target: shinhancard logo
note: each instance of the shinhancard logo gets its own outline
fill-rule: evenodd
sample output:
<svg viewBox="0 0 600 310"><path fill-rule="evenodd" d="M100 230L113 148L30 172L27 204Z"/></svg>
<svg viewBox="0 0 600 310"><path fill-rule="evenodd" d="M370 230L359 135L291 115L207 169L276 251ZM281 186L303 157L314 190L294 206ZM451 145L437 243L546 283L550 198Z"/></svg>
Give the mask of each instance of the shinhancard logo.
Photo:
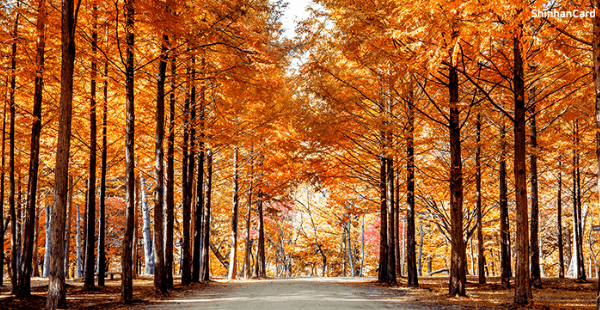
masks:
<svg viewBox="0 0 600 310"><path fill-rule="evenodd" d="M532 10L532 16L535 18L592 18L596 16L595 10L591 10L587 11L574 9L570 11L556 10L544 11L546 10Z"/></svg>

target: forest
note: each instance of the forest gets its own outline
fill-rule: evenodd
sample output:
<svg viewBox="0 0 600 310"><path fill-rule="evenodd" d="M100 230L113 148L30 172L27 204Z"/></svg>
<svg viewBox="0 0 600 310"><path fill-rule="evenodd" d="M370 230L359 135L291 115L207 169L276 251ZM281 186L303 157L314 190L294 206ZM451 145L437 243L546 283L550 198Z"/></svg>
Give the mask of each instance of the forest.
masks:
<svg viewBox="0 0 600 310"><path fill-rule="evenodd" d="M119 279L119 302L134 302L135 278L148 277L156 294L167 294L175 288L220 279L331 277L375 277L377 283L418 288L424 279L444 275L444 292L450 296L467 296L468 279L482 285L495 280L503 290L511 290L514 305L529 305L537 299L531 291L544 287L546 278L573 278L575 283L592 283L600 304L600 230L600 1L570 1L312 0L307 19L298 20L292 35L287 35L281 19L289 4L281 0L1 0L0 5L0 115L2 127L0 178L0 290L20 299L32 298L32 279L43 278L47 286L44 305L48 309L66 308L70 280L81 282L84 291L106 286L107 277Z"/></svg>

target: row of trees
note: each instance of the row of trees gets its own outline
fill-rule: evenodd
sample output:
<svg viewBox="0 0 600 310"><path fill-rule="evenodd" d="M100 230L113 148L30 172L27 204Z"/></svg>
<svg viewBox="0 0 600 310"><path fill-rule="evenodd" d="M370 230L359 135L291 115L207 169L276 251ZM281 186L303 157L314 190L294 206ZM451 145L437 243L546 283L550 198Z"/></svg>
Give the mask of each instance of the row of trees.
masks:
<svg viewBox="0 0 600 310"><path fill-rule="evenodd" d="M468 240L477 239L479 283L485 283L485 264L495 259L484 255L491 242L497 244L503 285L509 287L514 262L515 304L526 304L532 299L531 286L541 286L541 256L547 259L544 265L557 266L560 276L564 275L563 240L573 233L571 251L577 279L586 280L584 254L591 255L595 264L598 242L589 229L589 249L584 250L584 224L598 223L591 207L596 205L597 193L592 181L596 179L595 147L593 143L597 130L590 115L594 115L594 89L590 86L597 60L591 50L597 40L597 17L584 19L535 18L531 11L589 11L597 8L588 4L511 1L487 3L464 1L453 3L434 1L362 1L316 0L324 9L299 26L298 39L305 43L306 59L298 72L307 115L306 138L321 160L336 162L320 172L327 188L355 189L368 201L379 201L380 222L379 280L395 283L400 261L398 226L400 212L406 220L406 267L409 286L418 286L415 214L437 226L450 245L449 294L465 295ZM565 196L572 196L572 224L569 230L563 227ZM484 234L486 225L496 227L498 238ZM405 200L405 208L398 208L399 199ZM339 185L340 175L350 180ZM544 233L540 241L540 222Z"/></svg>

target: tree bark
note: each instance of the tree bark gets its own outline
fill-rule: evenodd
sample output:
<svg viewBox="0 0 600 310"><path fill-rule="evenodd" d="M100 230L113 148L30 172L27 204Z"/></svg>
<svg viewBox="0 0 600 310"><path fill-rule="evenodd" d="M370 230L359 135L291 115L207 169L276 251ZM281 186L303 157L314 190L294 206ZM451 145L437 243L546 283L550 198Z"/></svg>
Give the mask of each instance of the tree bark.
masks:
<svg viewBox="0 0 600 310"><path fill-rule="evenodd" d="M387 204L386 181L387 176L386 173L387 162L385 153L385 150L382 150L380 155L380 178L379 182L380 200L380 247L378 281L387 283L389 280L387 269L388 252L387 237ZM385 138L383 133L381 133L382 140Z"/></svg>
<svg viewBox="0 0 600 310"><path fill-rule="evenodd" d="M168 37L164 34L163 36L158 72L156 106L156 112L155 116L156 120L155 155L155 177L154 200L154 228L155 232L154 245L155 270L154 283L154 291L160 293L166 293L168 289L168 285L166 277L164 249L163 211L164 205L164 158L163 147L164 143L165 111L164 103L165 93L165 80L168 56L167 43L168 45Z"/></svg>
<svg viewBox="0 0 600 310"><path fill-rule="evenodd" d="M93 28L91 37L92 41L91 83L90 88L90 144L89 159L88 182L87 194L86 243L86 266L84 282L84 289L94 288L95 258L94 252L96 244L95 242L96 238L95 228L96 222L96 165L97 141L96 100L96 90L97 66L96 54L98 37L97 30L97 21L98 11L97 4L93 3Z"/></svg>
<svg viewBox="0 0 600 310"><path fill-rule="evenodd" d="M506 289L510 288L511 267L510 246L510 230L508 210L506 164L506 132L504 123L502 123L500 130L501 153L499 167L499 186L500 198L499 196L500 222L501 248L501 257L500 261L501 271L501 283Z"/></svg>
<svg viewBox="0 0 600 310"><path fill-rule="evenodd" d="M176 83L176 56L174 53L171 59L171 76L169 114L167 151L167 166L166 170L167 175L166 194L166 208L165 212L166 220L165 243L165 268L167 276L166 278L168 289L173 288L173 250L174 244L173 240L174 228L174 156L175 130L175 107L176 103L175 99Z"/></svg>
<svg viewBox="0 0 600 310"><path fill-rule="evenodd" d="M142 211L143 223L143 227L142 231L143 235L144 251L144 270L146 275L155 275L155 269L154 260L155 260L153 248L153 240L150 219L149 204L148 204L145 192L145 181L140 172L140 186Z"/></svg>
<svg viewBox="0 0 600 310"><path fill-rule="evenodd" d="M396 243L394 238L395 234L394 231L397 227L395 222L394 185L394 169L393 158L389 154L386 161L387 163L387 179L386 177L387 185L387 208L388 228L387 232L388 242L388 259L387 263L388 275L388 283L396 283L396 258L395 254L396 252L395 247ZM392 146L391 132L387 132L388 145Z"/></svg>
<svg viewBox="0 0 600 310"><path fill-rule="evenodd" d="M18 30L19 14L17 11L14 24L13 35L14 40L12 46L11 62L10 93L10 114L9 145L9 184L10 188L9 199L9 209L11 224L11 258L10 262L11 286L11 293L15 295L18 285L17 276L18 278L17 267L18 258L17 239L17 219L15 207L15 124L16 110L15 106L16 78L16 62ZM16 2L19 7L21 2Z"/></svg>
<svg viewBox="0 0 600 310"><path fill-rule="evenodd" d="M407 203L406 226L406 238L407 242L406 247L407 269L407 281L409 286L414 287L419 287L416 267L415 238L415 166L414 143L414 108L412 98L409 98L407 110L407 131L406 135L407 151Z"/></svg>
<svg viewBox="0 0 600 310"><path fill-rule="evenodd" d="M575 134L574 161L573 179L574 185L574 205L573 209L574 215L574 222L575 242L574 246L576 249L576 261L577 277L578 281L586 282L586 278L583 255L583 222L581 206L581 187L579 161L579 127L578 120L575 120Z"/></svg>
<svg viewBox="0 0 600 310"><path fill-rule="evenodd" d="M200 277L201 281L208 281L210 277L209 258L210 229L211 205L212 179L212 160L213 156L211 148L206 148L207 160L207 178L205 194L206 195L204 203L203 212L203 221L202 228L203 226L202 238L201 269L201 273Z"/></svg>
<svg viewBox="0 0 600 310"><path fill-rule="evenodd" d="M98 242L98 286L104 287L105 283L106 258L105 243L105 235L106 225L105 212L106 190L107 158L107 149L108 145L107 136L108 88L108 62L105 62L104 73L104 83L103 87L104 95L103 103L102 136L101 172L100 199L99 217Z"/></svg>
<svg viewBox="0 0 600 310"><path fill-rule="evenodd" d="M30 158L29 169L28 192L25 220L23 227L23 245L17 279L17 287L15 291L16 297L21 298L27 297L31 295L30 285L33 261L34 235L34 229L36 217L36 201L40 146L40 138L42 123L42 98L44 66L45 36L46 10L46 5L45 0L38 0L37 37L36 73L34 91L33 114L32 112L33 120L31 136Z"/></svg>
<svg viewBox="0 0 600 310"><path fill-rule="evenodd" d="M76 19L73 0L62 0L62 23L61 34L62 48L61 71L61 88L59 114L58 140L56 156L55 177L55 200L51 233L51 247L49 287L46 305L46 309L66 308L66 293L64 271L64 236L67 198L69 161L72 112L73 88L73 77L75 53L75 39Z"/></svg>
<svg viewBox="0 0 600 310"><path fill-rule="evenodd" d="M201 252L202 236L204 221L203 222L204 208L203 206L204 202L204 196L203 192L204 184L204 157L205 153L204 148L204 119L205 115L204 104L205 106L204 97L204 88L201 93L201 101L199 123L200 129L198 157L197 171L196 192L195 212L194 216L195 220L194 231L194 237L192 261L192 282L200 282L201 264Z"/></svg>
<svg viewBox="0 0 600 310"><path fill-rule="evenodd" d="M258 193L257 202L259 233L257 247L257 257L256 272L256 276L260 278L266 278L266 270L265 247L264 223L263 204L263 194L261 189L259 187ZM324 260L323 273L325 270L325 262Z"/></svg>
<svg viewBox="0 0 600 310"><path fill-rule="evenodd" d="M535 99L535 88L532 88L530 92L531 107L530 108L530 117L531 121L530 126L530 145L531 149L530 162L531 204L530 234L531 264L531 284L536 288L541 288L540 260L539 251L539 247L538 232L539 228L538 185L537 160L537 137Z"/></svg>
<svg viewBox="0 0 600 310"><path fill-rule="evenodd" d="M76 204L76 215L77 213L76 222L76 227L77 231L76 236L76 267L75 278L81 278L83 275L81 251L82 244L81 231L81 219L80 208L79 204ZM43 268L46 269L46 267ZM44 272L46 272L45 269Z"/></svg>
<svg viewBox="0 0 600 310"><path fill-rule="evenodd" d="M189 147L190 140L189 135L191 126L190 123L190 97L185 99L184 106L184 125L182 152L182 224L183 229L182 238L182 246L180 268L182 285L187 285L191 284L191 274L190 265L191 261L190 252L190 234L191 200L191 185L189 181L192 177L188 176L189 170L188 166L190 162Z"/></svg>
<svg viewBox="0 0 600 310"><path fill-rule="evenodd" d="M73 211L72 202L73 204L73 176L71 175L69 176L68 187L69 195L68 199L67 208L66 215L67 213L66 219L65 242L65 261L64 266L65 274L66 278L69 278L69 272L70 258L69 254L70 246L71 224L73 217L72 215ZM36 230L36 240L37 238L37 228ZM34 253L34 259L36 256L34 251ZM37 220L36 225L37 227Z"/></svg>
<svg viewBox="0 0 600 310"><path fill-rule="evenodd" d="M528 304L532 297L529 270L529 247L528 224L527 192L526 175L526 148L525 125L525 114L526 110L524 102L525 91L523 62L521 48L522 27L520 27L517 34L513 39L514 63L513 68L514 104L514 165L516 205L516 260L515 269L516 269L514 302L521 305Z"/></svg>
<svg viewBox="0 0 600 310"><path fill-rule="evenodd" d="M465 296L466 274L466 256L463 233L463 183L462 170L461 147L459 110L458 106L459 98L458 92L459 85L457 72L455 67L450 67L449 78L450 108L449 126L450 136L450 188L451 228L451 260L449 290L449 295L456 295Z"/></svg>
<svg viewBox="0 0 600 310"><path fill-rule="evenodd" d="M2 165L2 172L0 172L0 210L3 212L0 212L0 276L0 287L4 285L4 274L5 254L4 250L5 232L7 227L4 224L4 198L5 188L4 184L5 178L5 160L6 120L6 105L5 103L3 114L2 139L2 157L1 161Z"/></svg>
<svg viewBox="0 0 600 310"><path fill-rule="evenodd" d="M481 115L478 111L476 121L476 140L477 144L476 157L475 159L476 163L476 191L477 227L478 249L478 280L480 284L486 284L485 271L484 242L482 228L482 195L481 158Z"/></svg>
<svg viewBox="0 0 600 310"><path fill-rule="evenodd" d="M134 160L135 132L135 116L134 93L134 42L135 38L134 33L134 0L125 0L126 40L127 44L126 51L126 62L125 66L126 76L126 146L125 163L126 167L125 171L126 177L126 199L125 226L123 244L123 249L121 263L122 268L121 299L122 303L129 303L133 300L132 273L133 253L132 249L133 245L135 213L135 164Z"/></svg>
<svg viewBox="0 0 600 310"><path fill-rule="evenodd" d="M229 264L228 280L237 279L237 254L238 232L238 223L239 201L239 196L238 192L239 188L238 181L239 177L238 170L239 165L238 160L238 148L239 147L235 146L233 152L233 189L232 194L233 196L232 201L233 203L232 208L232 212L231 225L232 223L231 246Z"/></svg>
<svg viewBox="0 0 600 310"><path fill-rule="evenodd" d="M562 175L561 166L562 162L559 161L558 183L557 206L557 217L558 233L557 240L558 238L559 264L559 278L564 278L565 274L564 263L564 250L563 241L562 218Z"/></svg>
<svg viewBox="0 0 600 310"><path fill-rule="evenodd" d="M592 25L593 25L592 48L593 54L592 56L594 68L593 72L595 99L595 110L596 144L596 162L597 172L596 170L598 198L600 201L600 14L594 14ZM597 290L597 303L596 308L600 310L600 281L598 281ZM592 0L592 9L596 10L600 9L600 0ZM598 279L600 279L600 268L598 271Z"/></svg>
<svg viewBox="0 0 600 310"><path fill-rule="evenodd" d="M252 273L250 264L251 248L250 242L251 240L250 229L251 231L251 217L252 203L253 181L253 172L254 158L252 152L254 151L252 147L250 153L250 176L248 194L248 202L246 218L246 232L244 258L244 264L243 277L247 279L251 277Z"/></svg>

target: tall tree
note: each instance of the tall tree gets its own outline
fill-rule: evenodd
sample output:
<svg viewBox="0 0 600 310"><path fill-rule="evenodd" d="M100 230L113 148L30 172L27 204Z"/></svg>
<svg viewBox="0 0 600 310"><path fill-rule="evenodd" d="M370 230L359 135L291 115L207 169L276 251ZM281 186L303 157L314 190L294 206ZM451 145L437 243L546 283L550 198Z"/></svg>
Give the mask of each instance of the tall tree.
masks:
<svg viewBox="0 0 600 310"><path fill-rule="evenodd" d="M25 212L25 221L23 227L23 249L18 272L17 281L18 286L15 291L16 296L22 298L31 295L30 288L30 283L33 261L34 237L34 229L36 218L36 200L40 146L40 137L42 125L42 102L45 44L46 4L45 0L38 0L37 35L36 72L35 82L34 99L32 116L34 118L32 126L30 154L29 172L27 206Z"/></svg>
<svg viewBox="0 0 600 310"><path fill-rule="evenodd" d="M211 148L207 146L206 150L207 160L207 179L205 193L205 198L203 210L203 222L201 258L201 268L200 281L208 281L210 276L209 261L210 228L211 208L212 179L213 155Z"/></svg>
<svg viewBox="0 0 600 310"><path fill-rule="evenodd" d="M10 274L12 274L11 281L11 293L15 294L18 286L17 280L18 272L17 274L18 251L17 246L18 242L17 237L17 217L15 207L15 132L16 104L15 100L16 84L16 66L18 27L20 14L17 10L13 30L13 39L11 57L10 94L10 117L9 140L9 184L10 188L9 197L9 209L11 224L11 247ZM18 9L20 6L20 2L17 2Z"/></svg>
<svg viewBox="0 0 600 310"><path fill-rule="evenodd" d="M121 297L122 302L129 303L133 300L133 284L132 273L133 253L132 249L133 245L135 204L135 172L134 168L135 124L134 85L134 42L135 38L134 33L134 0L125 0L124 6L126 23L125 27L126 35L126 57L125 61L126 87L126 138L125 171L126 195L125 226L121 264L122 268Z"/></svg>
<svg viewBox="0 0 600 310"><path fill-rule="evenodd" d="M237 254L238 232L238 224L239 202L239 184L238 186L239 178L239 174L238 169L239 165L238 158L238 147L234 145L233 156L233 177L232 206L231 225L232 229L231 238L231 246L229 264L228 280L237 279Z"/></svg>
<svg viewBox="0 0 600 310"><path fill-rule="evenodd" d="M97 143L96 99L96 81L98 72L96 55L98 47L97 21L98 17L98 5L94 2L92 5L92 14L93 16L91 42L91 55L92 59L91 64L90 104L90 138L89 161L88 180L87 197L86 201L87 205L86 212L86 256L84 284L84 288L88 289L94 287L95 259L96 233L95 229L96 213L96 165Z"/></svg>
<svg viewBox="0 0 600 310"><path fill-rule="evenodd" d="M51 232L51 249L48 296L47 295L46 309L66 308L66 294L64 270L64 237L68 183L68 176L71 130L73 91L73 77L75 54L75 33L77 17L75 13L74 0L62 0L61 49L62 53L61 64L61 83L58 138L55 172L55 199Z"/></svg>
<svg viewBox="0 0 600 310"><path fill-rule="evenodd" d="M105 279L106 259L105 243L106 235L106 215L105 211L106 205L106 187L107 165L107 150L108 146L107 135L108 90L108 62L105 62L104 70L103 101L102 130L102 143L101 166L100 204L99 211L98 251L98 286L104 286L105 284L104 277Z"/></svg>
<svg viewBox="0 0 600 310"><path fill-rule="evenodd" d="M406 226L406 238L407 242L406 247L407 269L407 277L408 285L412 287L418 287L418 277L416 268L415 235L415 165L414 142L414 110L412 92L407 101L407 124L406 128L407 166L406 197L407 201Z"/></svg>
<svg viewBox="0 0 600 310"><path fill-rule="evenodd" d="M155 155L155 167L154 210L154 222L155 236L154 240L155 258L154 288L156 292L166 293L168 289L168 285L166 277L164 250L163 215L164 199L164 155L163 150L164 140L165 110L164 106L165 90L165 80L168 57L168 37L163 34L163 39L158 70L156 105L156 112L155 116L156 120Z"/></svg>
<svg viewBox="0 0 600 310"><path fill-rule="evenodd" d="M477 145L475 163L477 171L476 172L476 197L477 227L478 249L478 280L480 284L486 284L485 271L485 267L484 244L482 224L482 188L481 148L481 113L477 111L476 122L476 139Z"/></svg>
<svg viewBox="0 0 600 310"><path fill-rule="evenodd" d="M173 288L173 248L174 244L173 240L174 222L174 154L175 132L175 107L176 103L175 99L176 83L176 57L174 52L171 58L171 71L170 94L167 147L167 165L166 172L167 176L166 193L166 207L165 214L166 218L165 231L165 265L167 284L168 288Z"/></svg>

